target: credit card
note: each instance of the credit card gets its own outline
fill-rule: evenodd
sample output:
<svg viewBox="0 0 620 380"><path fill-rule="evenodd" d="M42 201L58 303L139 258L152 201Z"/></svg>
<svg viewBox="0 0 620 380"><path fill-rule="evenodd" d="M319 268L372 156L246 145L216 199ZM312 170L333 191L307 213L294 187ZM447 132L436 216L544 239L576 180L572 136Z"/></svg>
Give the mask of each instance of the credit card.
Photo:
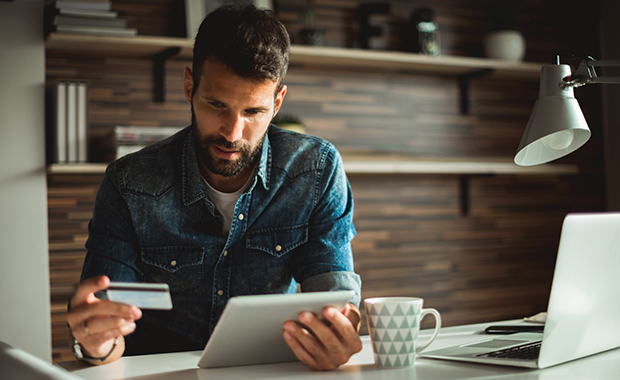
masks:
<svg viewBox="0 0 620 380"><path fill-rule="evenodd" d="M143 309L150 309L167 310L172 309L172 303L168 284L164 283L140 283L118 282L110 282L109 287L105 290L106 298L111 301L128 304Z"/></svg>

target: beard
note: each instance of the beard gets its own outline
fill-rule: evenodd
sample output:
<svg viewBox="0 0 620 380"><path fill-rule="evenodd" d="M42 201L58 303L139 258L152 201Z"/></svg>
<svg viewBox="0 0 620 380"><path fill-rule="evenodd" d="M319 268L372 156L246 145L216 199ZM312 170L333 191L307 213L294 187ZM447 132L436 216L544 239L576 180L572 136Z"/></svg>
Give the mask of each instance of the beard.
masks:
<svg viewBox="0 0 620 380"><path fill-rule="evenodd" d="M192 132L195 138L195 146L198 157L207 169L211 172L218 175L226 177L234 177L241 173L247 167L257 162L263 147L263 142L267 133L267 129L254 148L250 142L242 141L230 142L220 135L206 135L201 132L197 126L194 110L192 105L191 114L192 112ZM239 152L239 157L233 160L223 159L214 156L211 152L211 148L215 146Z"/></svg>

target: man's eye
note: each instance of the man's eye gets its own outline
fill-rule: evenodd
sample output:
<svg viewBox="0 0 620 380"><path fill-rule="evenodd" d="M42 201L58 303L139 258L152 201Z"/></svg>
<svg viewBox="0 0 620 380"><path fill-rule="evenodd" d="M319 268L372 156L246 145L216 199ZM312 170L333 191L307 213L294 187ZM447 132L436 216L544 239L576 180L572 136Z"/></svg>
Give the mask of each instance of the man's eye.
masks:
<svg viewBox="0 0 620 380"><path fill-rule="evenodd" d="M220 108L224 106L221 103L213 101L212 101L208 103L210 104L210 105L215 108Z"/></svg>

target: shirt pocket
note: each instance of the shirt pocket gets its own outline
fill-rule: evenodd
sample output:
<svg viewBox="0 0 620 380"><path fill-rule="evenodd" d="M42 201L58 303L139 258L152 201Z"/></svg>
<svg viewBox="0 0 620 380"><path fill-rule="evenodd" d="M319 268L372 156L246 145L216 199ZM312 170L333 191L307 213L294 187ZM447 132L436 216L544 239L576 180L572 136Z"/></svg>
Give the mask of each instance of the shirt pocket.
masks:
<svg viewBox="0 0 620 380"><path fill-rule="evenodd" d="M308 227L305 223L304 225L299 225L287 227L278 227L266 228L250 232L246 239L246 245L247 249L253 249L263 251L274 257L280 257L300 246L308 241Z"/></svg>
<svg viewBox="0 0 620 380"><path fill-rule="evenodd" d="M201 247L181 246L159 246L157 247L143 247L141 261L145 264L145 270L147 275L152 281L168 283L171 289L171 293L176 293L199 288L202 282L202 275L205 250Z"/></svg>

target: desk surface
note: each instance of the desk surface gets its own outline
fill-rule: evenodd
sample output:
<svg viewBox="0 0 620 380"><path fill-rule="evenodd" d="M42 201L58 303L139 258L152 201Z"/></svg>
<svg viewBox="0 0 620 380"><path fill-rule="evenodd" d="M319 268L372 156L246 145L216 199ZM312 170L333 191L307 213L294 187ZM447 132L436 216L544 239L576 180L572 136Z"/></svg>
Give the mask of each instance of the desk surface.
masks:
<svg viewBox="0 0 620 380"><path fill-rule="evenodd" d="M568 380L577 379L617 379L620 373L620 349L614 350L542 370L532 370L477 364L461 363L418 358L414 367L403 369L381 369L375 367L369 336L363 336L363 350L352 357L348 363L331 372L313 372L299 362L210 369L201 369L196 366L201 354L200 351L127 357L105 366L93 367L77 362L65 362L55 364L84 379L111 380L129 379L136 380L192 380L215 379L219 380L236 379L319 379L323 380L338 379L408 380L493 379L511 380L556 379ZM428 349L436 349L460 343L467 343L489 337L482 332L490 323L443 328L439 336ZM425 339L430 335L430 331L422 331L421 339Z"/></svg>

